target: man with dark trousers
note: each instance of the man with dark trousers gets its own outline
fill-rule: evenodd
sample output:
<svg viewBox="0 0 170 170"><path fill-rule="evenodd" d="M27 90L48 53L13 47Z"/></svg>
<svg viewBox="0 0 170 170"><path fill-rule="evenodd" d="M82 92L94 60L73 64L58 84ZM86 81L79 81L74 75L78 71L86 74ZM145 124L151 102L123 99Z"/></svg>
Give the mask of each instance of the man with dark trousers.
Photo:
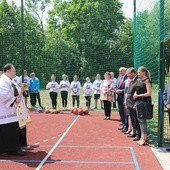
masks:
<svg viewBox="0 0 170 170"><path fill-rule="evenodd" d="M117 80L116 87L117 100L118 104L119 113L121 122L122 122L122 126L119 128L117 129L122 130L122 132L126 132L128 128L128 122L125 110L124 103L124 95L125 81L127 78L126 72L126 68L124 67L120 67L119 70L119 76Z"/></svg>
<svg viewBox="0 0 170 170"><path fill-rule="evenodd" d="M168 81L163 94L164 104L167 109L168 109L169 115L170 117L170 80ZM170 152L170 148L167 148L166 151Z"/></svg>
<svg viewBox="0 0 170 170"><path fill-rule="evenodd" d="M135 92L135 83L138 78L135 73L135 69L132 67L131 67L127 69L127 75L130 81L130 82L127 92L126 102L126 106L129 111L129 114L131 119L132 127L132 131L131 135L128 136L130 137L134 137L134 139L132 140L136 141L140 140L140 128L137 116L136 109L134 109L134 105L135 101L134 102L133 96Z"/></svg>
<svg viewBox="0 0 170 170"><path fill-rule="evenodd" d="M43 108L42 107L41 105L40 90L40 82L38 78L36 76L35 78L35 73L33 73L35 72L31 73L30 86L29 85L30 91L30 102L32 107L35 107L36 105L36 98L38 99L39 107Z"/></svg>

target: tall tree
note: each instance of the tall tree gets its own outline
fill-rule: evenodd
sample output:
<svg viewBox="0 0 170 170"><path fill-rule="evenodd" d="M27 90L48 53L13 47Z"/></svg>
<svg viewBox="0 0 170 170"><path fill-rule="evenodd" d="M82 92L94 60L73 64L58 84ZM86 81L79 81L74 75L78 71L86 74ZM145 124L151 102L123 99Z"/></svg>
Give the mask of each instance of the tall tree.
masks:
<svg viewBox="0 0 170 170"><path fill-rule="evenodd" d="M17 66L19 65L20 57L20 20L15 16L18 16L19 12L16 6L15 6L13 2L11 6L9 5L8 4L6 0L2 0L2 1L0 4L0 53L1 59L0 66L2 69L2 66L8 62L12 62Z"/></svg>
<svg viewBox="0 0 170 170"><path fill-rule="evenodd" d="M26 2L26 6L29 12L33 13L38 19L40 23L42 32L44 32L44 23L45 25L44 20L45 22L44 18L44 15L49 5L50 3L51 5L51 0L27 0Z"/></svg>
<svg viewBox="0 0 170 170"><path fill-rule="evenodd" d="M118 0L104 0L106 1L101 0L97 1L85 0L80 0L64 1L56 0L55 3L54 9L52 12L54 17L58 19L56 25L56 29L59 24L61 28L61 35L65 40L70 41L77 45L79 51L79 55L84 62L84 75L93 75L99 72L104 74L104 71L113 69L113 65L109 64L113 60L117 60L111 54L111 41L117 40L117 33L119 30L124 19L121 9L122 5ZM101 67L101 63L103 66L105 67Z"/></svg>

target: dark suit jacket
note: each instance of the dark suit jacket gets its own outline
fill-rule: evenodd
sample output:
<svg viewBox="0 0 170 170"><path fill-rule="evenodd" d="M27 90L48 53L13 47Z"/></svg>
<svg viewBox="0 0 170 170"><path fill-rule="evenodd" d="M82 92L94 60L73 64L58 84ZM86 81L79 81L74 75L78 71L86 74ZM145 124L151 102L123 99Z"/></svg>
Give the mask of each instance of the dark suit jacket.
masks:
<svg viewBox="0 0 170 170"><path fill-rule="evenodd" d="M136 81L138 78L138 76L136 76L133 81L131 86L129 86L129 88L127 92L127 102L126 100L127 107L132 108L133 108L134 104L135 104L135 100L133 99L133 95L134 95L136 88L135 90L135 85Z"/></svg>
<svg viewBox="0 0 170 170"><path fill-rule="evenodd" d="M163 94L164 104L165 105L170 104L170 80L169 80L166 86Z"/></svg>
<svg viewBox="0 0 170 170"><path fill-rule="evenodd" d="M124 94L125 84L125 80L128 78L127 75L125 75L122 82L120 86L119 85L120 80L121 82L121 77L118 77L116 85L116 91L118 89L122 91L122 93L117 94L117 100L124 100Z"/></svg>

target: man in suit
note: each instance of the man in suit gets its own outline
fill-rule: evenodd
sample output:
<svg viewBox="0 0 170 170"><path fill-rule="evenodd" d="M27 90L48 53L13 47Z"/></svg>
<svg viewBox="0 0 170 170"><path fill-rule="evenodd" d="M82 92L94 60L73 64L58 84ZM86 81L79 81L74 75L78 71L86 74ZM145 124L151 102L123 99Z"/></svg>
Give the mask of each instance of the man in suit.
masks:
<svg viewBox="0 0 170 170"><path fill-rule="evenodd" d="M129 86L127 92L126 102L124 103L126 103L126 107L129 113L131 120L132 126L132 130L131 135L128 136L130 137L134 137L134 139L132 140L136 141L140 140L140 128L137 116L136 110L134 108L135 100L134 102L133 96L135 92L135 83L138 78L135 73L135 69L133 67L129 67L127 71L127 75L130 81Z"/></svg>
<svg viewBox="0 0 170 170"><path fill-rule="evenodd" d="M170 80L168 81L163 94L164 104L167 109L168 109L169 115L170 113ZM170 148L167 148L166 151L170 152Z"/></svg>
<svg viewBox="0 0 170 170"><path fill-rule="evenodd" d="M124 95L125 81L127 78L126 72L126 68L124 67L120 67L119 70L119 76L117 80L116 87L117 100L118 104L119 113L121 122L122 122L122 127L118 128L118 129L123 131L121 132L126 132L128 128L128 123L126 114L124 104Z"/></svg>

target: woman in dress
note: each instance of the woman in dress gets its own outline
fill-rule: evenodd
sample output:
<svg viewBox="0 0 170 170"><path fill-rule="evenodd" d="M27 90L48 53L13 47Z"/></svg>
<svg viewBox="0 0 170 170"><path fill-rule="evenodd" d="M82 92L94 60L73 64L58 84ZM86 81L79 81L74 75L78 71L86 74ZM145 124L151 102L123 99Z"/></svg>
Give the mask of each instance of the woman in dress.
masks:
<svg viewBox="0 0 170 170"><path fill-rule="evenodd" d="M135 105L137 105L139 104L141 100L148 102L151 102L151 94L152 90L151 87L150 72L143 66L138 68L138 75L139 79L136 81L135 88L135 92L133 97L135 100ZM146 119L140 119L138 118L141 131L141 137L139 141L137 143L140 145L145 145L147 140L147 123Z"/></svg>

